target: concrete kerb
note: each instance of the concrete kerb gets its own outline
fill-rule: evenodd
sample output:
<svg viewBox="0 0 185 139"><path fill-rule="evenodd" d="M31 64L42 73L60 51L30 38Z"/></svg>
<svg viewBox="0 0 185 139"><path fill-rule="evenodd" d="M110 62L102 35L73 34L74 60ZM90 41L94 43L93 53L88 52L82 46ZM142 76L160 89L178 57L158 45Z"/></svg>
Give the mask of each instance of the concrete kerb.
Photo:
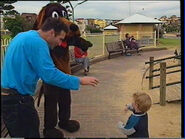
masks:
<svg viewBox="0 0 185 139"><path fill-rule="evenodd" d="M108 60L108 55L101 55L99 56L98 56L94 58L90 59L90 65L94 64L98 62L105 61L103 60ZM148 48L141 48L142 52L154 51L167 50L167 48L161 48L155 47L152 47ZM81 65L77 65L76 67L72 69L72 74L73 74L78 71L81 70L82 66Z"/></svg>
<svg viewBox="0 0 185 139"><path fill-rule="evenodd" d="M148 48L150 47L146 48L144 47L140 49L144 52L150 51L154 51L167 50L167 48L162 47L164 48L158 47L152 47Z"/></svg>

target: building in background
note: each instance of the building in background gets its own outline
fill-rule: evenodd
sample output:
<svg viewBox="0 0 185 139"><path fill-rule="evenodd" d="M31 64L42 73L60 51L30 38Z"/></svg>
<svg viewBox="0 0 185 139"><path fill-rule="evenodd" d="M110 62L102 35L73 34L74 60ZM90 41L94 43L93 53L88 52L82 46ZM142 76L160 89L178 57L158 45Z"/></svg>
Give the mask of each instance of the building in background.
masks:
<svg viewBox="0 0 185 139"><path fill-rule="evenodd" d="M116 23L117 28L118 27L121 34L121 39L125 40L125 34L128 33L131 35L133 35L135 39L140 40L138 39L146 38L150 39L155 38L156 34L155 33L155 25L158 24L158 25L162 23L162 21L157 20L153 18L147 17L143 15L138 14L134 14L134 15L128 17L123 20L120 21ZM158 28L159 30L159 27Z"/></svg>
<svg viewBox="0 0 185 139"><path fill-rule="evenodd" d="M99 19L95 19L94 22L94 24L99 26L99 28L103 29L106 25L106 21L104 20Z"/></svg>
<svg viewBox="0 0 185 139"><path fill-rule="evenodd" d="M21 17L25 18L27 22L32 23L34 23L37 17L37 14L33 13L23 13L22 12Z"/></svg>
<svg viewBox="0 0 185 139"><path fill-rule="evenodd" d="M87 21L89 26L94 26L94 20L96 19L88 18Z"/></svg>
<svg viewBox="0 0 185 139"><path fill-rule="evenodd" d="M104 33L103 31L104 35L117 35L118 33L118 28L112 25L110 25L104 28Z"/></svg>

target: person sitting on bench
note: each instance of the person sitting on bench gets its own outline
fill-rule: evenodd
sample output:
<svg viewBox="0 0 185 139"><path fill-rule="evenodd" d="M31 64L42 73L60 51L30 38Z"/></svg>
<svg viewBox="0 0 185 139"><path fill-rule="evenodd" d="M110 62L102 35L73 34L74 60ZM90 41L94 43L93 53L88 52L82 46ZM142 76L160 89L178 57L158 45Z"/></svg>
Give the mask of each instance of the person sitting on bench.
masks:
<svg viewBox="0 0 185 139"><path fill-rule="evenodd" d="M128 48L132 49L136 49L138 54L139 51L137 50L139 49L139 45L138 44L134 38L134 36L130 36L129 33L126 33L125 38L126 38L125 42L128 47Z"/></svg>

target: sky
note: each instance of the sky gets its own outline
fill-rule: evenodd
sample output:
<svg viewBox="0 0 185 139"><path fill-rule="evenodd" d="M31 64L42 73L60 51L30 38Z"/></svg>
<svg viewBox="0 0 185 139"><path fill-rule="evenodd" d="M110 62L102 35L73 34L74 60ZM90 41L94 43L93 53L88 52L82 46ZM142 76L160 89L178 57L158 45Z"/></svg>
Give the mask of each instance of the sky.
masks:
<svg viewBox="0 0 185 139"><path fill-rule="evenodd" d="M97 1L88 0L88 1L80 5L76 5L81 1L72 1L72 5L75 6L75 18L86 18L107 19L111 19L120 20L137 13L142 14L149 17L156 18L160 18L160 17L165 15L169 18L171 15L175 15L179 17L180 17L180 0L172 0L160 1L162 0L155 1L151 1L147 0L143 1L139 1L139 0L135 1L129 0L131 1L113 1L109 0L105 1L101 1L97 0ZM19 1L13 4L16 10L20 13L34 13L38 14L42 7L49 3L49 1Z"/></svg>

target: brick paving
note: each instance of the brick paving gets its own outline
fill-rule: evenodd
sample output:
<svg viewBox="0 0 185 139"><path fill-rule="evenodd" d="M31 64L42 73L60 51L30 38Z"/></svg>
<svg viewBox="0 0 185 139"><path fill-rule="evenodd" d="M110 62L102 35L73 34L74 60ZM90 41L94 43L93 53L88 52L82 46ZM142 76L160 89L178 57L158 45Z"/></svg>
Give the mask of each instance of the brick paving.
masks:
<svg viewBox="0 0 185 139"><path fill-rule="evenodd" d="M65 137L69 138L86 137L94 138L99 137L104 137L108 138L110 137L121 138L127 137L121 133L117 127L117 124L119 120L126 121L129 115L124 115L123 108L125 104L130 102L132 92L141 88L141 80L133 80L136 79L141 79L142 77L143 70L145 66L144 62L148 61L150 56L154 56L155 58L163 56L173 55L173 51L165 50L162 51L143 52L141 56L121 56L113 58L109 60L102 61L92 65L90 71L89 76L93 76L98 78L100 80L100 84L96 87L86 86L82 86L79 91L72 91L72 119L80 121L81 127L79 131L74 133L69 133L64 131ZM39 108L37 108L39 114L40 120L40 127L41 137L43 137L42 133L43 127L43 97ZM82 70L74 74L78 76L83 76ZM132 74L128 78L127 72L130 73L134 70ZM141 74L134 75L135 71L141 72ZM131 90L125 89L129 86L133 86Z"/></svg>

